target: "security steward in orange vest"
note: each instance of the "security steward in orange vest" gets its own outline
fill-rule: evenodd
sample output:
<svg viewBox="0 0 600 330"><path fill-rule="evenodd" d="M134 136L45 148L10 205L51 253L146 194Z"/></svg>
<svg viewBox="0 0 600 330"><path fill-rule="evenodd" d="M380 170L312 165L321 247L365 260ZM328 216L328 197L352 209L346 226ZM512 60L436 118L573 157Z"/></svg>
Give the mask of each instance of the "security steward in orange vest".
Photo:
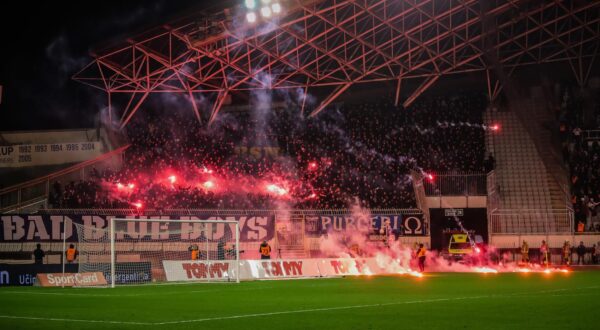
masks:
<svg viewBox="0 0 600 330"><path fill-rule="evenodd" d="M423 244L419 244L419 249L417 253L418 263L420 271L420 272L424 272L425 268L426 253L427 251Z"/></svg>
<svg viewBox="0 0 600 330"><path fill-rule="evenodd" d="M547 245L545 240L542 240L542 243L540 249L540 255L541 253L540 260L541 258L540 262L541 264L547 266L549 263L549 250L548 245Z"/></svg>
<svg viewBox="0 0 600 330"><path fill-rule="evenodd" d="M191 254L191 260L198 260L200 256L200 253L198 245L194 244L192 244L188 249L188 250Z"/></svg>
<svg viewBox="0 0 600 330"><path fill-rule="evenodd" d="M65 253L67 263L73 263L77 257L78 256L78 252L75 248L73 244L70 244L68 249L67 249Z"/></svg>
<svg viewBox="0 0 600 330"><path fill-rule="evenodd" d="M261 245L260 246L259 250L261 257L261 259L270 259L271 248L267 242L268 241L263 241Z"/></svg>
<svg viewBox="0 0 600 330"><path fill-rule="evenodd" d="M569 266L571 263L571 250L570 243L567 241L565 241L562 251L563 257L563 264Z"/></svg>
<svg viewBox="0 0 600 330"><path fill-rule="evenodd" d="M521 262L524 263L529 263L529 249L528 244L524 239L522 244L521 251Z"/></svg>

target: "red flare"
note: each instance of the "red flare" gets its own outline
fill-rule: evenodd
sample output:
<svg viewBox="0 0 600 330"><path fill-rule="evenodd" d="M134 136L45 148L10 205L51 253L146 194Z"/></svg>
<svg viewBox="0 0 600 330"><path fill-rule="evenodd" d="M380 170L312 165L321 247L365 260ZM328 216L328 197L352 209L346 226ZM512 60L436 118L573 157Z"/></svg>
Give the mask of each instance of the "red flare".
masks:
<svg viewBox="0 0 600 330"><path fill-rule="evenodd" d="M269 192L282 196L287 194L288 193L286 189L280 187L274 184L268 184L266 188L268 192Z"/></svg>

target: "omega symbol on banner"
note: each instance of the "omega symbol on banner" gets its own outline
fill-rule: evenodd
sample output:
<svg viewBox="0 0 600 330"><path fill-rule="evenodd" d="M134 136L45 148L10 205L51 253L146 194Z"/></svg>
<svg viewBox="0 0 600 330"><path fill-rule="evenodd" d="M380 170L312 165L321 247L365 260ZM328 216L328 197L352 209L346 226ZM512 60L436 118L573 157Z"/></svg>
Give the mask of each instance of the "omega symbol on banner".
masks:
<svg viewBox="0 0 600 330"><path fill-rule="evenodd" d="M423 232L422 226L422 222L420 218L412 216L404 218L404 234L408 235L417 234L422 234Z"/></svg>

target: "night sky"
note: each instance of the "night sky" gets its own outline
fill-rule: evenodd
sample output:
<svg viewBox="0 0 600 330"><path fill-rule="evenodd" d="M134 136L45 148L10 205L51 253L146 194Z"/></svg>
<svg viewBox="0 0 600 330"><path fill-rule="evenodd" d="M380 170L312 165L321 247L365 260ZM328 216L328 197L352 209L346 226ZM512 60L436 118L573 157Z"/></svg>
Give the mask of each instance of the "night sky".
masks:
<svg viewBox="0 0 600 330"><path fill-rule="evenodd" d="M96 1L92 2L72 1L33 2L23 1L4 5L0 13L0 85L4 86L3 100L0 106L0 131L43 129L59 129L93 127L96 123L96 116L101 102L105 102L105 96L102 92L72 81L70 77L92 60L89 55L92 50L98 50L122 42L128 37L162 24L212 6L216 1L206 0L128 0L124 1Z"/></svg>

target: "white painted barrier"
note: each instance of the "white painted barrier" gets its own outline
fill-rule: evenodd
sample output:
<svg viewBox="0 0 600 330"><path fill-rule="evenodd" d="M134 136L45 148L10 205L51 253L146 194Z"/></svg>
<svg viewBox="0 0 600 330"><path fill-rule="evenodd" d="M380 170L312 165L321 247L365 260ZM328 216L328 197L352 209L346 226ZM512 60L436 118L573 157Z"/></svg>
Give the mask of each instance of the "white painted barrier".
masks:
<svg viewBox="0 0 600 330"><path fill-rule="evenodd" d="M347 258L324 258L318 259L272 260L239 260L240 280L276 279L281 278L299 278L322 277L368 275L379 275L390 274L388 265L381 265L373 258L361 258L357 259ZM234 261L162 261L167 281L213 281L235 279L237 268Z"/></svg>

